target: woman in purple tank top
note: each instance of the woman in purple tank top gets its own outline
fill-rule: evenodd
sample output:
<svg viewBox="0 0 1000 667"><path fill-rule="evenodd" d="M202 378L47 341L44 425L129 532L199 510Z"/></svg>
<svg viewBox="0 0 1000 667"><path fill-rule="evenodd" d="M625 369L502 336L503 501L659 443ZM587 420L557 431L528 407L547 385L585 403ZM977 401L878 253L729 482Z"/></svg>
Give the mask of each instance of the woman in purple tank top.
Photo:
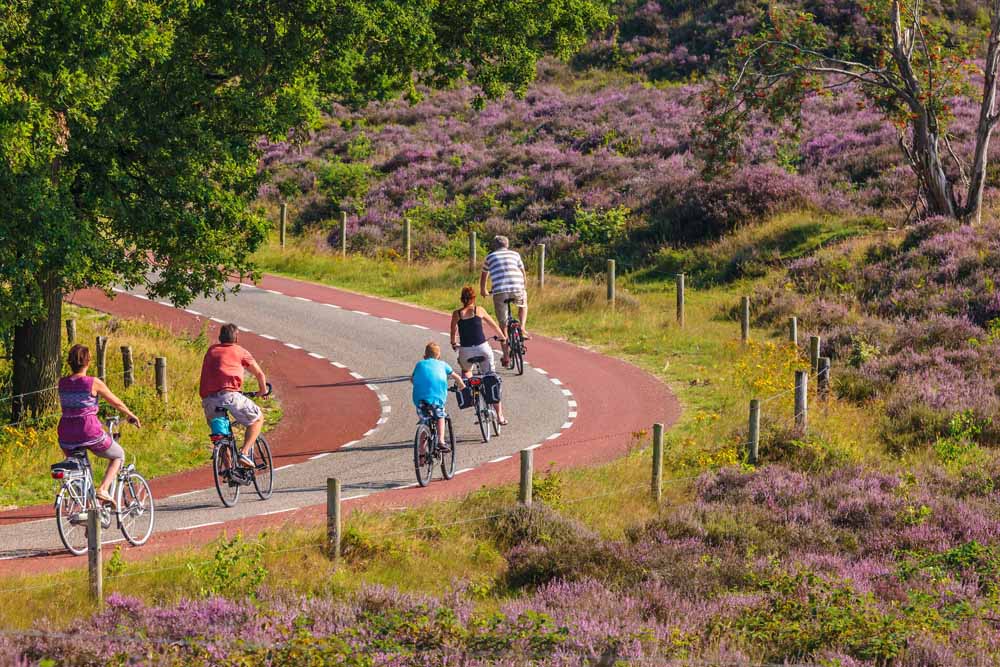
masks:
<svg viewBox="0 0 1000 667"><path fill-rule="evenodd" d="M71 348L68 355L68 362L73 374L61 379L58 386L62 414L57 430L60 447L67 456L84 447L97 456L110 460L103 480L96 491L97 498L103 502L114 502L109 493L111 484L120 469L125 457L124 451L103 428L98 417L99 398L103 398L126 417L128 421L137 427L141 425L139 420L131 411L107 386L102 380L87 375L91 359L89 348L78 344Z"/></svg>

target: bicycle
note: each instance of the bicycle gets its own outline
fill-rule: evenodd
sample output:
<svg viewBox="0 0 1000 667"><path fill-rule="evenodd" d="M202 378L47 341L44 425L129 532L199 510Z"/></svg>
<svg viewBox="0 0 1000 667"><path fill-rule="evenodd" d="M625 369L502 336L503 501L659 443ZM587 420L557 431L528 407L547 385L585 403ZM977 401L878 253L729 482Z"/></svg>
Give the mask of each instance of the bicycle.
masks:
<svg viewBox="0 0 1000 667"><path fill-rule="evenodd" d="M524 341L523 330L520 321L513 316L514 305L518 299L513 298L503 301L507 306L507 318L504 324L507 338L507 342L509 353L509 361L506 367L510 369L516 369L517 375L523 375L524 371L524 356L527 351Z"/></svg>
<svg viewBox="0 0 1000 667"><path fill-rule="evenodd" d="M62 482L54 504L58 534L63 544L70 553L78 556L88 552L88 514L93 511L99 512L102 530L110 528L113 517L127 542L135 547L146 543L152 533L155 521L155 510L152 492L147 480L135 470L134 462L123 466L114 480L110 495L114 500L113 507L100 503L97 498L92 469L86 448L79 448L63 461L50 466L52 478ZM116 416L105 421L107 429L117 444L120 434L114 431L122 419Z"/></svg>
<svg viewBox="0 0 1000 667"><path fill-rule="evenodd" d="M501 429L499 417L495 406L487 402L483 389L483 376L475 373L466 380L473 397L473 405L484 444L489 443L491 435L499 436ZM469 363L475 366L477 372L480 365L486 358L482 355L468 358Z"/></svg>
<svg viewBox="0 0 1000 667"><path fill-rule="evenodd" d="M253 468L243 466L238 463L238 457L240 450L232 430L232 422L225 407L219 407L215 410L225 419L221 431L210 435L213 446L212 458L214 483L221 501L227 507L233 507L238 501L242 487L253 485L257 494L262 501L271 497L273 489L273 465L270 447L262 434L258 436L250 453L254 463ZM245 396L253 398L272 395L272 385L267 383L267 393L253 392L242 392Z"/></svg>
<svg viewBox="0 0 1000 667"><path fill-rule="evenodd" d="M446 441L450 450L446 452L440 449L437 428L437 418L435 414L434 407L423 401L419 407L419 419L414 438L414 462L417 480L420 487L426 487L432 480L434 464L439 461L442 475L445 480L451 480L454 475L456 451L456 444L450 417L445 415ZM448 391L456 391L453 387Z"/></svg>

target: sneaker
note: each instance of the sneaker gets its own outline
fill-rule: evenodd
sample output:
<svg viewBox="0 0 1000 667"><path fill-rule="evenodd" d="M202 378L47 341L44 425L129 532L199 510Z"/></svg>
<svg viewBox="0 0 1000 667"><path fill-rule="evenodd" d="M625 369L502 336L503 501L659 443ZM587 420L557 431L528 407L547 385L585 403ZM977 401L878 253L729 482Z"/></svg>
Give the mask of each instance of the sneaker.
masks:
<svg viewBox="0 0 1000 667"><path fill-rule="evenodd" d="M449 446L445 443L438 443L437 450L443 453L450 453L451 450Z"/></svg>
<svg viewBox="0 0 1000 667"><path fill-rule="evenodd" d="M251 468L255 466L254 462L251 456L241 453L240 453L237 460L240 465Z"/></svg>

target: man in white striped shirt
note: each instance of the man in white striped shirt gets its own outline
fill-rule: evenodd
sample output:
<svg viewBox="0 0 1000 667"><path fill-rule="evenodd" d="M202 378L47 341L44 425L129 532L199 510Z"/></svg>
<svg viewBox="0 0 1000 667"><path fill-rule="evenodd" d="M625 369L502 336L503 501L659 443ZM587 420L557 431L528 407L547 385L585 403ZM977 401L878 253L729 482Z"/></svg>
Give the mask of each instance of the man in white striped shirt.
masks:
<svg viewBox="0 0 1000 667"><path fill-rule="evenodd" d="M507 237L499 235L493 239L491 252L486 256L480 278L480 293L485 298L492 293L497 321L501 327L505 327L508 314L506 300L513 299L518 308L518 318L521 323L523 335L527 340L526 319L527 315L526 272L521 256L515 251L509 249L509 241ZM503 343L503 365L509 362L509 348ZM491 291L486 290L487 276L491 283Z"/></svg>

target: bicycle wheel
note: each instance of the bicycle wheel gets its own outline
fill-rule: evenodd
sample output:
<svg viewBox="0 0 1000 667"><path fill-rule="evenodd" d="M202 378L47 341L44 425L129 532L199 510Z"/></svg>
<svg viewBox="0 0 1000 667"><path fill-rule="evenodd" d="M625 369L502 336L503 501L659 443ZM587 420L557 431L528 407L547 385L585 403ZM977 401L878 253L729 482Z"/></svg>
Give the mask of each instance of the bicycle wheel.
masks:
<svg viewBox="0 0 1000 667"><path fill-rule="evenodd" d="M86 517L87 503L82 479L74 479L64 483L55 501L54 506L57 524L57 528L60 539L68 551L75 555L82 555L87 552L88 545L87 524Z"/></svg>
<svg viewBox="0 0 1000 667"><path fill-rule="evenodd" d="M489 420L494 436L499 436L501 433L501 427L499 417L495 406L491 405L489 408Z"/></svg>
<svg viewBox="0 0 1000 667"><path fill-rule="evenodd" d="M452 479L455 470L456 450L456 443L452 427L452 423L450 418L446 418L445 423L445 441L450 448L450 452L446 452L442 453L441 464L441 470L443 478L447 480Z"/></svg>
<svg viewBox="0 0 1000 667"><path fill-rule="evenodd" d="M523 375L524 371L524 348L522 335L520 329L516 328L513 332L513 336L511 339L510 351L511 357L511 368L516 370L517 375Z"/></svg>
<svg viewBox="0 0 1000 667"><path fill-rule="evenodd" d="M434 446L433 438L435 437L428 426L425 424L419 424L414 437L414 462L418 485L424 487L428 485L432 479L434 460L433 456Z"/></svg>
<svg viewBox="0 0 1000 667"><path fill-rule="evenodd" d="M477 392L475 397L476 405L476 412L478 425L480 429L481 435L484 443L488 443L491 436L488 413L488 406L486 406L485 401L481 393Z"/></svg>
<svg viewBox="0 0 1000 667"><path fill-rule="evenodd" d="M240 487L238 482L232 479L232 468L235 464L235 449L230 441L224 441L216 445L213 451L213 477L218 494L225 507L232 507L237 503L240 492ZM229 453L230 465L226 466L225 453Z"/></svg>
<svg viewBox="0 0 1000 667"><path fill-rule="evenodd" d="M273 469L271 452L268 444L266 440L263 436L259 436L254 444L253 457L255 464L253 483L257 493L261 500L265 500L271 497L273 486Z"/></svg>
<svg viewBox="0 0 1000 667"><path fill-rule="evenodd" d="M148 540L153 530L155 517L154 499L148 482L140 474L132 473L122 485L120 503L119 526L126 540L133 546L140 546Z"/></svg>

